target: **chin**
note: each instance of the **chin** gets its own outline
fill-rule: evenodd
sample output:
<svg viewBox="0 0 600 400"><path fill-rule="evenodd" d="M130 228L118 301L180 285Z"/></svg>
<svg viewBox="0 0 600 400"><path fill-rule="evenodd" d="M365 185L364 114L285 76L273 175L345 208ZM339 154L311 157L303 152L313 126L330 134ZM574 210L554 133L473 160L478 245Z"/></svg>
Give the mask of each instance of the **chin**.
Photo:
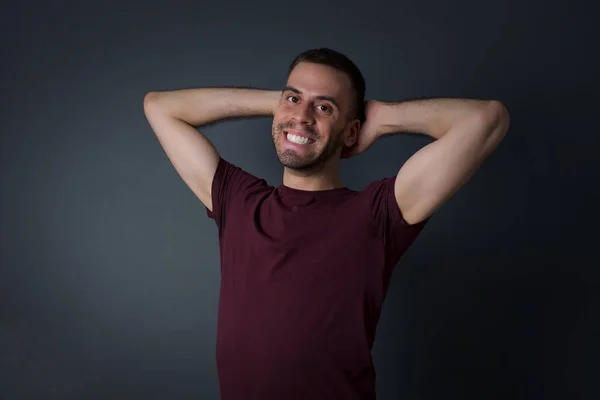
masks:
<svg viewBox="0 0 600 400"><path fill-rule="evenodd" d="M314 159L303 159L298 157L294 154L288 151L287 151L282 154L278 154L279 162L285 167L294 170L300 171L309 170L315 167L317 163L316 163Z"/></svg>

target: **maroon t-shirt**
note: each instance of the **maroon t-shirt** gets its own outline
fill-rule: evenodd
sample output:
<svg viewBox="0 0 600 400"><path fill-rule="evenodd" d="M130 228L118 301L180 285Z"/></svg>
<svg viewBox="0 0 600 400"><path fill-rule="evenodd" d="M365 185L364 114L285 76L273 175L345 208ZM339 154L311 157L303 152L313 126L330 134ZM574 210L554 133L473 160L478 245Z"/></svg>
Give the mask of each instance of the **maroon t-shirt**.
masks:
<svg viewBox="0 0 600 400"><path fill-rule="evenodd" d="M302 191L281 185L274 187L221 158L212 185L212 213L207 209L208 216L215 220L219 234L221 269L221 282L217 334L217 365L222 400L375 399L375 374L371 354L376 328L392 271L401 256L421 231L426 222L410 225L402 218L394 194L394 177L374 181L361 191L342 188L319 191Z"/></svg>

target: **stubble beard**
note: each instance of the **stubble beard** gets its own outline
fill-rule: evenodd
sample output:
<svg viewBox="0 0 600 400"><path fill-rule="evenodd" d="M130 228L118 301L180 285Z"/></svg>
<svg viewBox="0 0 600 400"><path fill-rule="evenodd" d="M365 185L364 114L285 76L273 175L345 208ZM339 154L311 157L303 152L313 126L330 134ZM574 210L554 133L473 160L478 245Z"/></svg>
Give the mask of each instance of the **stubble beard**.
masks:
<svg viewBox="0 0 600 400"><path fill-rule="evenodd" d="M272 133L275 149L280 162L283 166L296 171L303 172L316 171L326 163L336 152L342 145L339 135L332 135L324 146L319 149L318 147L321 143L322 137L315 130L310 131L316 138L314 143L310 145L316 149L307 153L303 156L301 156L291 149L283 149L282 142L286 140L285 135L283 131L294 127L288 123L279 123L274 128Z"/></svg>

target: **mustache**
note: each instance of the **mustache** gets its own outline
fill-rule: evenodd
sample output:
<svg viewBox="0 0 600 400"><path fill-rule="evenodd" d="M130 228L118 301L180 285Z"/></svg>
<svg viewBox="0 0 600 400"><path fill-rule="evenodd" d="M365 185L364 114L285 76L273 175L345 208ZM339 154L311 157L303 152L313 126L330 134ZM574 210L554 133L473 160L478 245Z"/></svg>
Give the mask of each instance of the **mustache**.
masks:
<svg viewBox="0 0 600 400"><path fill-rule="evenodd" d="M289 122L283 122L278 124L276 129L280 132L291 129L294 130L307 133L313 136L318 136L316 130L311 126L302 126L302 128L297 130L296 123L292 121L287 121Z"/></svg>

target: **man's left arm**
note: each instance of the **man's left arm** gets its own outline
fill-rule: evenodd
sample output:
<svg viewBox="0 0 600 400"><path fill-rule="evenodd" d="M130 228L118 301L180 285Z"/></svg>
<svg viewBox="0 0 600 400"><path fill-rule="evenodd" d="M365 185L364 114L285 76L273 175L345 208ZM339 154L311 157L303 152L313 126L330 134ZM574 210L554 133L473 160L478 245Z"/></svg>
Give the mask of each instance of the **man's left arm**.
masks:
<svg viewBox="0 0 600 400"><path fill-rule="evenodd" d="M367 106L367 120L363 129L373 130L377 138L385 135L402 132L419 133L429 135L436 140L421 149L408 159L398 172L395 183L395 196L402 215L409 224L416 224L429 217L460 189L471 177L502 140L506 134L509 124L509 114L503 104L497 101L491 101L464 99L428 99L395 103L371 102Z"/></svg>

